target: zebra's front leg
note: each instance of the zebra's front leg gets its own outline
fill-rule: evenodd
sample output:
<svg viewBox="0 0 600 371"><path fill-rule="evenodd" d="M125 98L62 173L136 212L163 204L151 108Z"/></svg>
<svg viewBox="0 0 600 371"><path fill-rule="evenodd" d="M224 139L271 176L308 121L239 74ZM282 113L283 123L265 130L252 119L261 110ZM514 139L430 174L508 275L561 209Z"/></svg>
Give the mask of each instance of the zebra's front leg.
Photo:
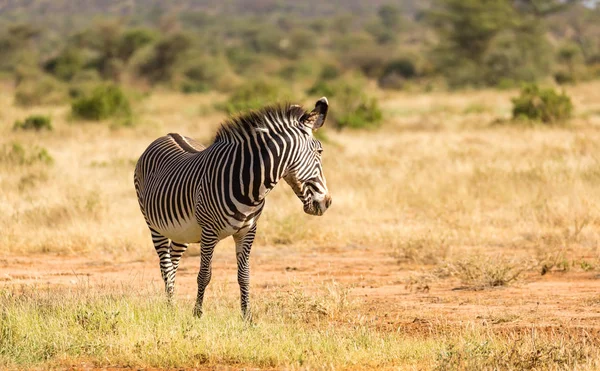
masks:
<svg viewBox="0 0 600 371"><path fill-rule="evenodd" d="M193 313L194 317L201 317L203 313L202 307L205 290L211 279L212 269L211 265L214 249L218 241L216 235L207 233L203 233L201 243L201 259L200 270L197 278L198 290L197 298Z"/></svg>
<svg viewBox="0 0 600 371"><path fill-rule="evenodd" d="M249 292L250 273L249 260L251 249L256 233L256 223L250 229L242 233L234 235L234 239L236 244L236 253L238 270L237 274L240 291L241 310L244 319L248 321L252 321L252 315L250 307Z"/></svg>

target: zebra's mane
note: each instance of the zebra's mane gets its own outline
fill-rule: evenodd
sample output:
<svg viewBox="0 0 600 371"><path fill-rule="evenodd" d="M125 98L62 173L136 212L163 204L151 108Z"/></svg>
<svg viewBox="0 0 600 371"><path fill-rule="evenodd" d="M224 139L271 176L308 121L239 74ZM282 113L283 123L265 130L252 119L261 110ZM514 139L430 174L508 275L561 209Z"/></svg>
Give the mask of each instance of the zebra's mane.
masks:
<svg viewBox="0 0 600 371"><path fill-rule="evenodd" d="M224 121L218 130L214 142L224 142L236 137L236 134L250 134L256 131L270 131L273 129L279 129L292 126L304 115L309 113L300 106L288 104L280 104L270 105L257 110L252 110L246 113L236 115Z"/></svg>

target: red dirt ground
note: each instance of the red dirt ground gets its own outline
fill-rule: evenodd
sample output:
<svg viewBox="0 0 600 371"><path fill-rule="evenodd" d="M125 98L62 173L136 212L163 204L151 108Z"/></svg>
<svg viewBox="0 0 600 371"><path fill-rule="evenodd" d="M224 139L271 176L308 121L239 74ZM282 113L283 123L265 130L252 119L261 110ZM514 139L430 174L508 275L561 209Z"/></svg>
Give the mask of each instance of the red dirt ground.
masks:
<svg viewBox="0 0 600 371"><path fill-rule="evenodd" d="M274 248L257 248L252 255L251 294L258 298L261 292L280 290L297 283L307 292L332 280L351 287L350 294L359 304L358 316L394 331L409 331L413 327L423 328L432 325L460 325L475 323L491 326L496 329L537 327L583 329L595 332L600 330L600 276L594 272L552 273L543 276L533 273L509 287L477 291L456 289L461 285L451 280L435 282L427 292L413 292L405 286L411 272L396 263L395 259L381 251L358 248L321 251L296 251L292 247ZM162 286L157 260L113 262L111 256L93 257L89 255L82 257L48 255L0 257L0 285L43 285L68 287L82 281L90 284L123 283L129 285L147 285L152 281L160 291ZM217 247L213 263L213 278L208 290L218 285L224 285L227 293L237 294L236 265L233 251ZM200 258L189 253L182 261L177 280L177 297L194 299Z"/></svg>

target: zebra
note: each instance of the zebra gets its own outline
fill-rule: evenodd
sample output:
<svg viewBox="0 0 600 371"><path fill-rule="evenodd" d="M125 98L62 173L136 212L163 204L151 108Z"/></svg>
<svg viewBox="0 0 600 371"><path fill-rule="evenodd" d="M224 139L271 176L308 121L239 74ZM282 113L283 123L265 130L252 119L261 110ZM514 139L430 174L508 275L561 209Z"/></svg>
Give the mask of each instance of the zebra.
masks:
<svg viewBox="0 0 600 371"><path fill-rule="evenodd" d="M249 297L249 256L256 233L257 222L263 210L266 197L280 179L284 179L302 203L304 212L311 215L323 215L332 202L322 167L322 144L312 134L324 124L328 109L328 100L324 97L317 101L313 110L309 112L298 105L272 105L227 119L220 127L212 144L207 148L190 138L174 133L155 139L143 153L136 164L134 182L140 209L150 230L153 243L160 262L160 270L169 302L173 300L176 274L182 256L190 243L201 243L200 269L197 278L198 290L193 315L201 318L205 290L211 279L211 263L215 245L224 238L232 236L235 242L238 278L242 316L246 319L252 319Z"/></svg>

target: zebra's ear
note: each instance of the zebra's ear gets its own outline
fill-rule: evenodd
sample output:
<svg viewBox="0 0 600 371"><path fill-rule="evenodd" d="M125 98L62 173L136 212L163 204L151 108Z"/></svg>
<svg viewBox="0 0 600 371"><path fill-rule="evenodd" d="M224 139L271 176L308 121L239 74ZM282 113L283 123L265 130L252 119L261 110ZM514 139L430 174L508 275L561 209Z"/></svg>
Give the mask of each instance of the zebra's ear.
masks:
<svg viewBox="0 0 600 371"><path fill-rule="evenodd" d="M303 115L300 119L300 123L308 127L313 130L319 129L324 123L327 115L328 109L328 103L327 98L323 97L316 102L315 107L312 111L308 113Z"/></svg>

